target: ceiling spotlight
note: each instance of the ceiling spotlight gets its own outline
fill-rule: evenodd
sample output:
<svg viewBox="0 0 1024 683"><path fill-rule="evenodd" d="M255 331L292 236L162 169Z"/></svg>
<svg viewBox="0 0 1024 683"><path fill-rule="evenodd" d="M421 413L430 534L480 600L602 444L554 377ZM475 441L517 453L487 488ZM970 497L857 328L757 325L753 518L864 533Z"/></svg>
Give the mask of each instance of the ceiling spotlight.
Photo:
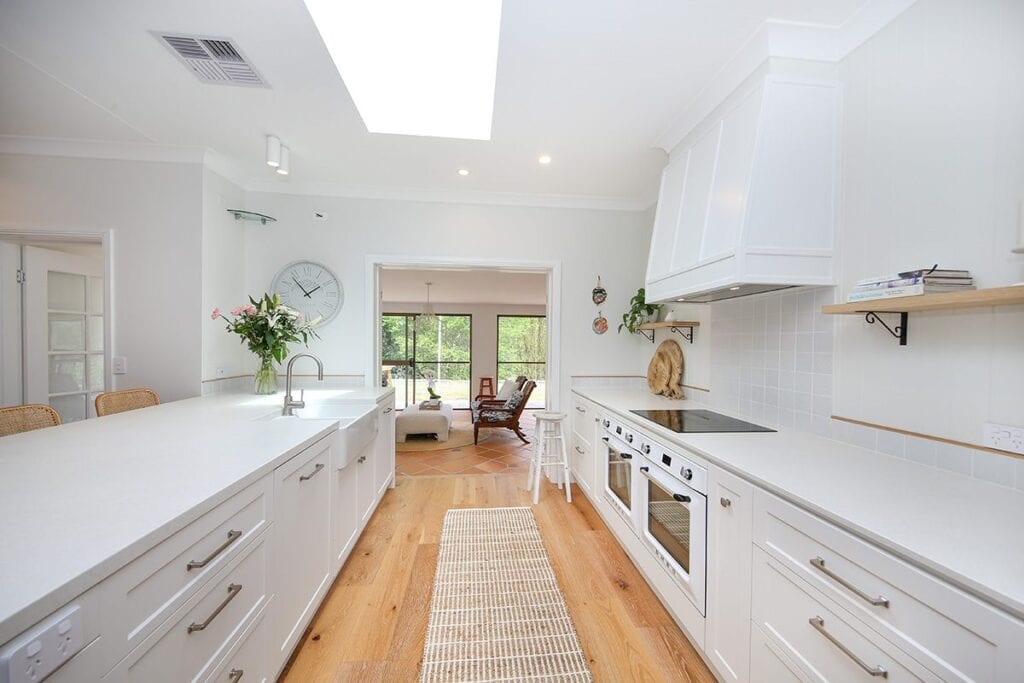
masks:
<svg viewBox="0 0 1024 683"><path fill-rule="evenodd" d="M280 166L281 156L281 144L280 139L272 135L268 135L266 138L266 164L274 169Z"/></svg>
<svg viewBox="0 0 1024 683"><path fill-rule="evenodd" d="M550 155L545 154L538 157L538 162L542 165L547 165L551 163L552 159Z"/></svg>
<svg viewBox="0 0 1024 683"><path fill-rule="evenodd" d="M740 289L742 287L738 286L734 286L729 288L729 291L736 291Z"/></svg>
<svg viewBox="0 0 1024 683"><path fill-rule="evenodd" d="M457 170L458 175L462 176L464 177L469 175L470 171L469 170L464 168L461 168Z"/></svg>
<svg viewBox="0 0 1024 683"><path fill-rule="evenodd" d="M290 152L289 148L285 146L281 146L280 151L280 162L276 170L277 173L281 175L288 175L290 171Z"/></svg>

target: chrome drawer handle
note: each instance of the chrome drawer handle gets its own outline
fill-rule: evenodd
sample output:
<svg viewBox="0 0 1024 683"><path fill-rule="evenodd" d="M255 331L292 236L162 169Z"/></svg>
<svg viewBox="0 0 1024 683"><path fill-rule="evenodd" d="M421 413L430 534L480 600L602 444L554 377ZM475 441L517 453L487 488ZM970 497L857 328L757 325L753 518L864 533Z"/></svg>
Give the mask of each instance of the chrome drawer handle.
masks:
<svg viewBox="0 0 1024 683"><path fill-rule="evenodd" d="M586 413L586 409L583 408L579 406L576 406L576 410L581 413Z"/></svg>
<svg viewBox="0 0 1024 683"><path fill-rule="evenodd" d="M186 630L188 634L206 629L219 614L239 593L242 589L242 584L230 584L228 588L228 597L208 616L206 620L201 623L191 623Z"/></svg>
<svg viewBox="0 0 1024 683"><path fill-rule="evenodd" d="M721 497L720 500L720 505L725 508L727 508L731 507L731 499L725 497Z"/></svg>
<svg viewBox="0 0 1024 683"><path fill-rule="evenodd" d="M310 480L325 467L323 463L316 463L314 470L307 475L302 475L298 478L300 482Z"/></svg>
<svg viewBox="0 0 1024 683"><path fill-rule="evenodd" d="M187 571L204 567L212 561L225 550L242 536L242 531L238 530L229 530L227 536L227 540L204 559L200 561L193 560L188 562L186 566Z"/></svg>
<svg viewBox="0 0 1024 683"><path fill-rule="evenodd" d="M585 451L583 450L577 445L578 446L574 446L574 448L576 451L578 453L582 455L585 454Z"/></svg>
<svg viewBox="0 0 1024 683"><path fill-rule="evenodd" d="M819 556L809 560L810 564L824 574L852 592L865 601L874 606L880 606L888 608L890 604L889 600L881 596L873 597L864 592L830 570L826 568L824 559Z"/></svg>
<svg viewBox="0 0 1024 683"><path fill-rule="evenodd" d="M244 670L240 669L233 669L229 672L228 679L231 683L236 683L241 680L244 674Z"/></svg>
<svg viewBox="0 0 1024 683"><path fill-rule="evenodd" d="M385 415L391 413L393 410L393 408L388 408L382 412L384 413Z"/></svg>
<svg viewBox="0 0 1024 683"><path fill-rule="evenodd" d="M809 623L820 633L872 677L888 678L888 671L880 665L870 666L844 645L834 636L825 629L823 617L818 616L809 619Z"/></svg>

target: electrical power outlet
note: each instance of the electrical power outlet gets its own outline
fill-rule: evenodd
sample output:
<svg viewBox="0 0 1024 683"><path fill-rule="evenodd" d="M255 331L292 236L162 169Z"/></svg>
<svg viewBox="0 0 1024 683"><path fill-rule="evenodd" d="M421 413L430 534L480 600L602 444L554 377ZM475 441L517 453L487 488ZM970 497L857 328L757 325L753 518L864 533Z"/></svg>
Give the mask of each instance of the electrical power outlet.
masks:
<svg viewBox="0 0 1024 683"><path fill-rule="evenodd" d="M222 368L217 368L216 371L216 377L218 378L222 378L226 377L226 369Z"/></svg>
<svg viewBox="0 0 1024 683"><path fill-rule="evenodd" d="M0 683L30 683L44 679L82 649L84 642L81 606L74 605L56 614L12 643L0 653Z"/></svg>
<svg viewBox="0 0 1024 683"><path fill-rule="evenodd" d="M120 356L112 356L112 374L119 375L127 374L127 361L126 357Z"/></svg>
<svg viewBox="0 0 1024 683"><path fill-rule="evenodd" d="M985 423L983 444L989 447L1024 455L1024 427L1011 426L992 423Z"/></svg>

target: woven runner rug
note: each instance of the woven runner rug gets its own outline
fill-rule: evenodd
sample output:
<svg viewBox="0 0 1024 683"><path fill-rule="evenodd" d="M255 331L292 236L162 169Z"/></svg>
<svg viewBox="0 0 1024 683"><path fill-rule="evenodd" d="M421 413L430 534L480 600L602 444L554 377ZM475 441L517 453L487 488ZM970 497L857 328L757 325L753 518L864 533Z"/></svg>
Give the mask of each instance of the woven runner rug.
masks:
<svg viewBox="0 0 1024 683"><path fill-rule="evenodd" d="M547 681L592 681L591 674L530 507L477 509L454 509L447 512L443 526L420 680L424 683L450 682Z"/></svg>

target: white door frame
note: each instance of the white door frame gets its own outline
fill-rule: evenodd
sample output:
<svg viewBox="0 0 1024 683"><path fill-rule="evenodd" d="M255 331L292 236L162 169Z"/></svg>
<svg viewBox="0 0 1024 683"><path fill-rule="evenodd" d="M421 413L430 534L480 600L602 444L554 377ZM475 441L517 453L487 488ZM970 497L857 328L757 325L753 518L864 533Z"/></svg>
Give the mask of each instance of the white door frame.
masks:
<svg viewBox="0 0 1024 683"><path fill-rule="evenodd" d="M381 312L380 271L382 267L437 269L504 269L547 274L547 318L546 407L550 410L559 410L561 395L560 349L561 295L561 262L489 258L401 256L368 255L365 260L366 266L365 297L366 328L373 332L366 359L366 386L379 386L382 362L381 355L381 335L380 316Z"/></svg>
<svg viewBox="0 0 1024 683"><path fill-rule="evenodd" d="M100 243L104 262L104 374L105 386L110 390L116 389L110 361L115 354L115 308L112 294L114 283L114 255L113 250L114 230L78 230L74 229L42 230L35 228L20 228L12 226L0 226L0 239L16 241L27 241L43 244L47 242L71 242ZM23 377L23 395L25 385Z"/></svg>

